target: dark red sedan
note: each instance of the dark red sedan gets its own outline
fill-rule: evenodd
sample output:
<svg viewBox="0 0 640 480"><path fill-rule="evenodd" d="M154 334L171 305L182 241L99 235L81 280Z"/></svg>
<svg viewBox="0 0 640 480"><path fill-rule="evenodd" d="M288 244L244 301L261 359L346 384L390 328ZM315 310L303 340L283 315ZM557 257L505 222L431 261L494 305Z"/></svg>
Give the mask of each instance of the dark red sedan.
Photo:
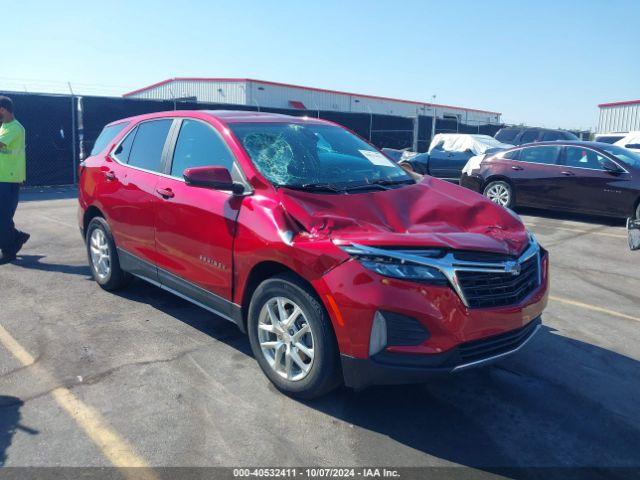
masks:
<svg viewBox="0 0 640 480"><path fill-rule="evenodd" d="M604 143L573 141L556 141L524 145L484 157L478 167L470 170L466 168L461 178L460 184L472 190L482 193L494 202L508 208L527 206L624 218L629 217L640 218L640 155L628 149Z"/></svg>

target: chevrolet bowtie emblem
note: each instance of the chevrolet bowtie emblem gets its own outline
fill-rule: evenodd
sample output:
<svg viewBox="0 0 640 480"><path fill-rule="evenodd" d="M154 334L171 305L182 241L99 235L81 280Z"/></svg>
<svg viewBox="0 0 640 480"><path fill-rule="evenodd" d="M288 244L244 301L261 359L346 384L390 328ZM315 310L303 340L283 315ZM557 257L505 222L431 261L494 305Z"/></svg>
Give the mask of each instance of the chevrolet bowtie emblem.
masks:
<svg viewBox="0 0 640 480"><path fill-rule="evenodd" d="M515 276L519 275L521 272L521 267L520 263L511 261L512 262L506 262L505 265L505 272Z"/></svg>

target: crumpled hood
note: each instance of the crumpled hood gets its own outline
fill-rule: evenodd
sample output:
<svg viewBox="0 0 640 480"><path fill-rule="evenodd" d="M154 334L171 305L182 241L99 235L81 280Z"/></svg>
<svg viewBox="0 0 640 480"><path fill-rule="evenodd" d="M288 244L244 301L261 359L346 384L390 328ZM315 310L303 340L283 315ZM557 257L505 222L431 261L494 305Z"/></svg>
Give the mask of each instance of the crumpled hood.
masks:
<svg viewBox="0 0 640 480"><path fill-rule="evenodd" d="M357 243L374 246L441 247L459 250L474 250L519 255L528 245L528 236L524 225L505 210L482 196L465 188L430 177L425 177L420 183L387 191L347 194L319 194L282 188L278 190L280 201L286 212L302 226L311 237L329 237L336 243Z"/></svg>

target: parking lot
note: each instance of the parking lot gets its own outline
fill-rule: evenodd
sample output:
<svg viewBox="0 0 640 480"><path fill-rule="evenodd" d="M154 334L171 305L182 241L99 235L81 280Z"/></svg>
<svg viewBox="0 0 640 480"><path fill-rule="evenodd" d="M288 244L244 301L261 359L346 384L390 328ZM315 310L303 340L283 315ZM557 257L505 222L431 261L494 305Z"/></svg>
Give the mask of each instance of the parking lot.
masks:
<svg viewBox="0 0 640 480"><path fill-rule="evenodd" d="M15 264L0 266L0 465L12 466L240 466L332 465L337 466L470 466L491 472L500 467L640 467L640 252L629 252L622 221L522 211L523 219L550 252L552 290L541 333L516 356L498 365L434 380L422 385L370 388L357 393L343 388L315 402L298 402L279 393L270 384L251 356L248 340L232 324L142 281L135 281L127 290L114 294L103 291L90 278L85 252L76 224L75 191L62 189L46 193L26 193L17 213L17 224L33 235Z"/></svg>

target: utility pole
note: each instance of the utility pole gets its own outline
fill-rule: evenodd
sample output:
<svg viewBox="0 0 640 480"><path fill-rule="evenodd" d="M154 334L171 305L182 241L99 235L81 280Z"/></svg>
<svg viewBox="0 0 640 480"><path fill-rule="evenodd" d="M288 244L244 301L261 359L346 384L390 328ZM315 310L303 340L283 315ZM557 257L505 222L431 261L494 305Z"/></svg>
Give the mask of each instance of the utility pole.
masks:
<svg viewBox="0 0 640 480"><path fill-rule="evenodd" d="M432 96L432 108L433 112L432 123L431 136L431 140L432 142L435 135L436 129L436 123L437 115L436 108L435 104L436 96L434 93Z"/></svg>
<svg viewBox="0 0 640 480"><path fill-rule="evenodd" d="M71 128L72 150L73 181L74 185L77 183L77 167L76 163L77 159L77 154L76 121L76 113L75 96L70 82L68 82L68 85L71 96L70 95L71 105Z"/></svg>

